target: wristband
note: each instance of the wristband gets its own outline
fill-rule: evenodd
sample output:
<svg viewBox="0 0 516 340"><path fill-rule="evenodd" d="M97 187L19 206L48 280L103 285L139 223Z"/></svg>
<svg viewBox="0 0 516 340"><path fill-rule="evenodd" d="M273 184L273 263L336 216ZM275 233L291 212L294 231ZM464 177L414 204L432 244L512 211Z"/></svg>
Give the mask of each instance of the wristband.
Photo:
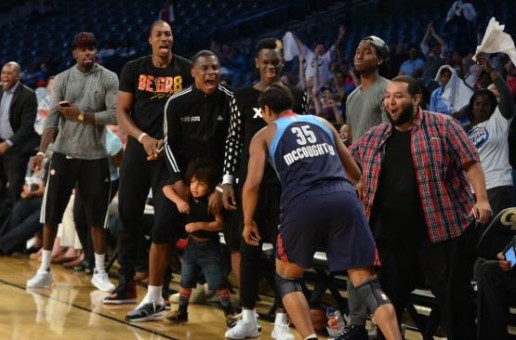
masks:
<svg viewBox="0 0 516 340"><path fill-rule="evenodd" d="M217 191L221 193L223 193L223 188L220 186L216 186L215 190L216 188L216 192Z"/></svg>
<svg viewBox="0 0 516 340"><path fill-rule="evenodd" d="M222 185L223 184L233 184L233 180L234 178L233 176L229 174L225 174L223 177Z"/></svg>
<svg viewBox="0 0 516 340"><path fill-rule="evenodd" d="M142 143L143 138L146 136L148 136L148 134L144 132L142 132L138 137L137 139L139 143Z"/></svg>
<svg viewBox="0 0 516 340"><path fill-rule="evenodd" d="M37 152L36 156L41 156L45 157L45 153L40 151L38 152Z"/></svg>

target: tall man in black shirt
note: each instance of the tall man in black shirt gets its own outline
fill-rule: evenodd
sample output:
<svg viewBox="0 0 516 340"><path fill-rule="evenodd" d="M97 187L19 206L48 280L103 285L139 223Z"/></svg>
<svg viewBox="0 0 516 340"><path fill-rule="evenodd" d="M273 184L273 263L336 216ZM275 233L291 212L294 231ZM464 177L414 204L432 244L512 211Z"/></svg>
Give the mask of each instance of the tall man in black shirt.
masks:
<svg viewBox="0 0 516 340"><path fill-rule="evenodd" d="M119 211L122 224L119 230L119 252L120 272L119 285L113 294L105 299L104 303L130 303L136 301L136 287L133 279L135 267L138 242L137 235L150 187L153 193L155 213L149 262L149 284L147 294L137 309L126 316L127 321L145 321L164 315L165 308L162 296L162 289L164 274L167 266L171 243L178 231L180 219L176 206L163 195L162 188L168 177L166 165L160 154L159 150L163 143L163 110L167 99L173 94L179 92L191 84L191 62L172 53L173 37L170 25L163 21L157 21L152 24L149 37L149 43L152 48L152 54L129 62L124 67L121 73L119 91L117 99L117 118L121 127L129 136L125 153L120 169L119 202Z"/></svg>
<svg viewBox="0 0 516 340"><path fill-rule="evenodd" d="M226 141L223 187L224 191L223 199L225 207L229 210L241 210L241 206L237 204L235 192L239 192L247 175L247 165L249 158L249 147L252 136L266 125L262 118L262 114L258 101L259 96L270 84L279 83L284 61L283 61L281 41L273 38L266 38L259 41L256 46L255 66L260 78L258 82L253 85L235 91L231 107L230 129ZM243 317L236 326L226 332L226 337L233 339L243 339L247 337L258 337L259 331L254 311L255 307L260 272L255 269L259 267L259 262L262 249L262 243L257 247L248 245L241 240L242 224L243 220L240 216L238 229L226 233L226 241L233 253L239 250L241 254L240 275L240 297L243 309ZM254 216L258 226L261 239L275 244L278 229L281 186L274 171L271 166L267 163L260 189L260 195L257 210ZM285 340L294 339L288 328L286 314L283 310L277 313L275 324L272 334L272 338ZM294 97L294 112L305 115L306 109L306 94L300 89L289 87ZM236 182L239 186L233 187ZM234 234L228 238L228 234Z"/></svg>

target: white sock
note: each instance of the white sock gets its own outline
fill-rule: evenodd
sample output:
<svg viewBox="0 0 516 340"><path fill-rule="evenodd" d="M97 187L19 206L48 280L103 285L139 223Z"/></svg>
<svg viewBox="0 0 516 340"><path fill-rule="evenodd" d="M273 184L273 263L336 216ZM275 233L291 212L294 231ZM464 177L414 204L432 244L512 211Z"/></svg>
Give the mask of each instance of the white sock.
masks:
<svg viewBox="0 0 516 340"><path fill-rule="evenodd" d="M317 337L315 333L312 334L305 338L305 340L316 339L317 339Z"/></svg>
<svg viewBox="0 0 516 340"><path fill-rule="evenodd" d="M96 253L94 254L95 258L95 268L98 273L105 273L105 254L96 254Z"/></svg>
<svg viewBox="0 0 516 340"><path fill-rule="evenodd" d="M148 288L147 294L145 298L147 301L148 302L160 303L162 298L162 286L155 286L149 285Z"/></svg>
<svg viewBox="0 0 516 340"><path fill-rule="evenodd" d="M243 322L245 323L249 323L256 324L256 319L255 310L253 309L243 309L242 312L243 316L242 317Z"/></svg>
<svg viewBox="0 0 516 340"><path fill-rule="evenodd" d="M287 324L287 314L285 313L276 313L275 320L275 324Z"/></svg>
<svg viewBox="0 0 516 340"><path fill-rule="evenodd" d="M52 250L42 250L42 254L40 268L39 266L38 272L47 272L49 271L49 267L51 262Z"/></svg>

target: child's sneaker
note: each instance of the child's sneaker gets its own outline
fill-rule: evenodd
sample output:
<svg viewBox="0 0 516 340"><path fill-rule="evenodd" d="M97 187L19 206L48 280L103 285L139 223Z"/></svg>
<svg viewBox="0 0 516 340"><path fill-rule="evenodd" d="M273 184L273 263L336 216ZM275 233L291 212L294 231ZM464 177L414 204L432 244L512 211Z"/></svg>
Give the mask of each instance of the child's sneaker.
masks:
<svg viewBox="0 0 516 340"><path fill-rule="evenodd" d="M165 317L167 320L173 323L178 323L187 322L188 320L188 312L184 312L178 309L179 310L174 310L168 313Z"/></svg>

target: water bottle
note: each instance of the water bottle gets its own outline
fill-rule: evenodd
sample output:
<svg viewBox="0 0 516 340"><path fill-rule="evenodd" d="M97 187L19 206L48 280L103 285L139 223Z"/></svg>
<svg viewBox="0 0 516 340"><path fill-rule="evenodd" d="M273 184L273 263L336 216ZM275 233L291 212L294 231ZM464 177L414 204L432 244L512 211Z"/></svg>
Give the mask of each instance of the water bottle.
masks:
<svg viewBox="0 0 516 340"><path fill-rule="evenodd" d="M327 330L330 338L335 337L341 332L344 330L346 324L344 319L342 315L339 310L338 310L333 307L327 307L326 311L326 315L328 320L327 325Z"/></svg>

